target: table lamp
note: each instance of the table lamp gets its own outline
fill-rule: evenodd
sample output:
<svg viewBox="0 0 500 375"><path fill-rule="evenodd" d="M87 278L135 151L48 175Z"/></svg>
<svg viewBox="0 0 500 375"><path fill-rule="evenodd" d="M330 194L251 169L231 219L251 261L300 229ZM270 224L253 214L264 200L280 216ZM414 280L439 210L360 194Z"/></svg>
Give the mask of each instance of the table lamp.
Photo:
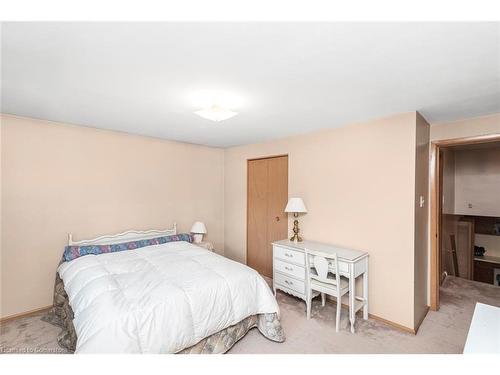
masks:
<svg viewBox="0 0 500 375"><path fill-rule="evenodd" d="M206 225L202 222L196 221L193 225L190 232L194 234L193 235L194 243L198 243L202 242L203 236L203 235L207 233Z"/></svg>
<svg viewBox="0 0 500 375"><path fill-rule="evenodd" d="M299 235L299 229L298 222L297 218L299 213L306 213L307 210L303 201L301 198L295 198L290 198L285 208L285 212L289 213L293 213L295 220L294 219L293 235L290 239L290 241L299 242L303 240Z"/></svg>

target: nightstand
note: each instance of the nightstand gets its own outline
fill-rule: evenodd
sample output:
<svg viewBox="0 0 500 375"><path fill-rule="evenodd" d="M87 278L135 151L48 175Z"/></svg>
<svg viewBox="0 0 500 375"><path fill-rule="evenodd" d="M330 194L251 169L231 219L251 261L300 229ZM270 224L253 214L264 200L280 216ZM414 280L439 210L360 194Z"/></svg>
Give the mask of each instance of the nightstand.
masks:
<svg viewBox="0 0 500 375"><path fill-rule="evenodd" d="M212 243L207 241L203 241L199 243L194 243L193 241L193 244L204 248L208 250L213 252L214 251L214 247Z"/></svg>

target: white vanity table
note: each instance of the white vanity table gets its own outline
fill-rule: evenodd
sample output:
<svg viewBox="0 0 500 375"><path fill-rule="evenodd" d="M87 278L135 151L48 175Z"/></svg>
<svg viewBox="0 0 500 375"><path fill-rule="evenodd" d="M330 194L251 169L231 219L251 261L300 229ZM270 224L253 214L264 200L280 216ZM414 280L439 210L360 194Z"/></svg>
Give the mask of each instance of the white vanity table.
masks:
<svg viewBox="0 0 500 375"><path fill-rule="evenodd" d="M339 265L340 275L349 279L349 296L347 302L349 306L349 315L351 326L351 332L354 332L355 315L362 307L363 311L363 318L368 320L368 259L369 255L367 252L339 247L312 241L293 242L288 240L273 242L273 287L274 293L278 289L302 299L306 300L305 260L304 249L321 251L327 253L337 254ZM358 276L363 276L363 291L362 296L355 296L355 281Z"/></svg>

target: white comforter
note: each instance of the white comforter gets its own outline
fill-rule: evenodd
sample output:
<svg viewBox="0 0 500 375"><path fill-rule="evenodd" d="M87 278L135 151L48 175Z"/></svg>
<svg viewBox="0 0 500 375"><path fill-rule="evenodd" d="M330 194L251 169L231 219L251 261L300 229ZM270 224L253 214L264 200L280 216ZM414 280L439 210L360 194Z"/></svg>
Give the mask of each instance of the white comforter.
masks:
<svg viewBox="0 0 500 375"><path fill-rule="evenodd" d="M76 353L116 352L125 353L174 353L191 346L203 339L254 314L278 312L278 305L269 287L260 275L253 269L186 242L171 242L165 244L145 247L140 249L97 255L88 255L61 264L58 269L74 313L74 325L77 336Z"/></svg>

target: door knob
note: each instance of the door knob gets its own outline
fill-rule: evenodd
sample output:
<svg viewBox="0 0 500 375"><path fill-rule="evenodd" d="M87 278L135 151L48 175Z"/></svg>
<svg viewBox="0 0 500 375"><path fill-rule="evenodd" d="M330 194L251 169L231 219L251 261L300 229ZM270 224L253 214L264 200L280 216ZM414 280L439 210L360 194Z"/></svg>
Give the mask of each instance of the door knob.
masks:
<svg viewBox="0 0 500 375"><path fill-rule="evenodd" d="M280 221L280 217L278 216L275 217L276 221Z"/></svg>

